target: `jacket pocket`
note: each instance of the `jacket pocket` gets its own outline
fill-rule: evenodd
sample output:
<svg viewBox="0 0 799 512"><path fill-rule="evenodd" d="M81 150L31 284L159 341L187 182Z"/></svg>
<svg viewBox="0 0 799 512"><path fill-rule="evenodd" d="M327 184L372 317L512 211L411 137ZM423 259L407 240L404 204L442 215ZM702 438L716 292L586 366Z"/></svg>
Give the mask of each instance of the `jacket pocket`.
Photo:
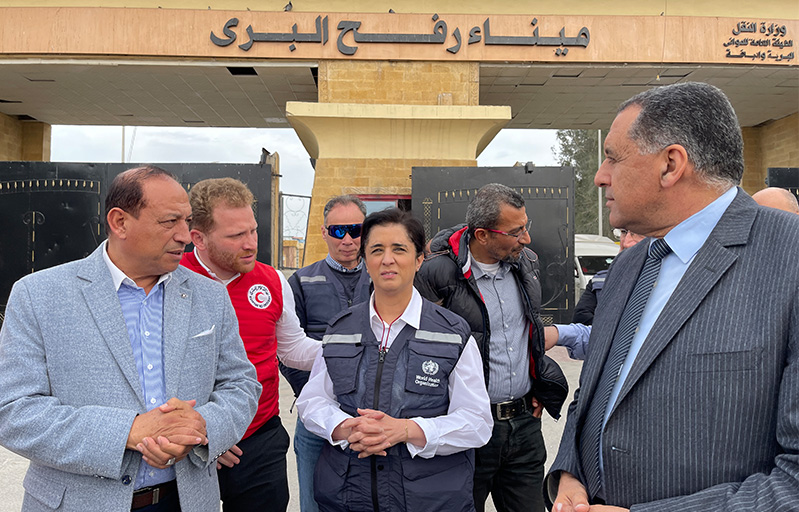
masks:
<svg viewBox="0 0 799 512"><path fill-rule="evenodd" d="M474 510L473 499L473 482L474 468L473 449L445 456L435 456L429 459L418 457L413 458L404 454L401 460L402 464L405 510L446 511Z"/></svg>
<svg viewBox="0 0 799 512"><path fill-rule="evenodd" d="M410 340L408 344L408 365L406 374L406 391L413 393L427 395L443 395L448 393L448 378L458 360L460 353L460 344Z"/></svg>
<svg viewBox="0 0 799 512"><path fill-rule="evenodd" d="M685 366L682 372L689 373L708 373L749 371L760 367L762 359L762 349L754 349L752 350L724 351L687 354L685 360Z"/></svg>
<svg viewBox="0 0 799 512"><path fill-rule="evenodd" d="M338 448L326 445L322 450L314 470L314 499L320 505L321 509L346 510L347 502L345 490L350 461L350 457L344 453Z"/></svg>
<svg viewBox="0 0 799 512"><path fill-rule="evenodd" d="M329 375L333 384L335 395L340 396L346 395L356 390L358 371L363 352L363 347L360 342L360 335L325 335L323 342L323 354Z"/></svg>
<svg viewBox="0 0 799 512"><path fill-rule="evenodd" d="M23 483L23 487L29 495L47 507L52 509L56 509L61 505L66 491L66 484L48 479L35 472L35 469L29 469L24 478Z"/></svg>

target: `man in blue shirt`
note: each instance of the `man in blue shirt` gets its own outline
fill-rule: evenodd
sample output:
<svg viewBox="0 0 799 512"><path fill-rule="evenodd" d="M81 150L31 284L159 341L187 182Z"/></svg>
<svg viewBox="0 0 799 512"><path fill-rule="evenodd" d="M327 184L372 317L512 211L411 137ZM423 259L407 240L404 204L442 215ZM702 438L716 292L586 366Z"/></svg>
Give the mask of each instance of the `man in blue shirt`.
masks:
<svg viewBox="0 0 799 512"><path fill-rule="evenodd" d="M223 287L178 265L189 238L190 207L185 189L166 171L150 166L129 170L116 177L109 188L106 201L108 238L88 258L27 275L13 286L0 336L0 443L29 460L22 511L50 509L77 512L123 510L219 512L216 459L241 438L256 410L260 387L238 334L235 313Z"/></svg>

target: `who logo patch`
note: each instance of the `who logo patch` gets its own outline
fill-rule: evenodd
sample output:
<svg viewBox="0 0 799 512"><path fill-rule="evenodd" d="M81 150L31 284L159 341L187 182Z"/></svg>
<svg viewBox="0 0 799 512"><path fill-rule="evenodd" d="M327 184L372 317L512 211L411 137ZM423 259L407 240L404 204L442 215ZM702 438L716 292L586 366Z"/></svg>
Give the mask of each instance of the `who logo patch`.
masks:
<svg viewBox="0 0 799 512"><path fill-rule="evenodd" d="M422 371L427 375L434 375L438 373L439 369L439 365L435 361L429 360L422 363Z"/></svg>

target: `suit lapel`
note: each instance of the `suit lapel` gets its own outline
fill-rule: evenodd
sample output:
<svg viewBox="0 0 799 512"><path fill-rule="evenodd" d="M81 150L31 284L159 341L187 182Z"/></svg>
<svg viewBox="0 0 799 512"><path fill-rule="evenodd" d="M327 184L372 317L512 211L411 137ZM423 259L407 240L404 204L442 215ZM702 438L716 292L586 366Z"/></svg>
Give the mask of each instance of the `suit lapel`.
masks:
<svg viewBox="0 0 799 512"><path fill-rule="evenodd" d="M182 364L184 359L190 326L191 310L191 290L188 284L187 275L182 267L179 267L165 284L164 297L163 336L163 351L166 399L177 396Z"/></svg>
<svg viewBox="0 0 799 512"><path fill-rule="evenodd" d="M76 275L85 281L82 291L87 307L91 314L99 331L102 336L122 373L136 393L141 405L145 406L140 380L134 359L130 340L117 293L114 288L110 273L102 255L105 245L103 244L86 259Z"/></svg>
<svg viewBox="0 0 799 512"><path fill-rule="evenodd" d="M660 314L637 356L621 389L614 410L664 349L668 346L691 316L695 314L702 302L722 277L734 265L738 255L727 247L746 244L756 215L756 210L750 197L739 190L738 194L692 262Z"/></svg>

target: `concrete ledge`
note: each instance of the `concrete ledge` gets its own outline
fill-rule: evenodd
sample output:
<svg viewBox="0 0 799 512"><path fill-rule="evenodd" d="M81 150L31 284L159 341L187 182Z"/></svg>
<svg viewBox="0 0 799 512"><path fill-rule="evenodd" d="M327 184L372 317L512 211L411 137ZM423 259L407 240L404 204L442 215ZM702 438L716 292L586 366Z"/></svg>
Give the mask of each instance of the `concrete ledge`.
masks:
<svg viewBox="0 0 799 512"><path fill-rule="evenodd" d="M475 159L495 136L511 120L511 108L506 106L401 105L287 102L286 116L312 158L425 159Z"/></svg>

